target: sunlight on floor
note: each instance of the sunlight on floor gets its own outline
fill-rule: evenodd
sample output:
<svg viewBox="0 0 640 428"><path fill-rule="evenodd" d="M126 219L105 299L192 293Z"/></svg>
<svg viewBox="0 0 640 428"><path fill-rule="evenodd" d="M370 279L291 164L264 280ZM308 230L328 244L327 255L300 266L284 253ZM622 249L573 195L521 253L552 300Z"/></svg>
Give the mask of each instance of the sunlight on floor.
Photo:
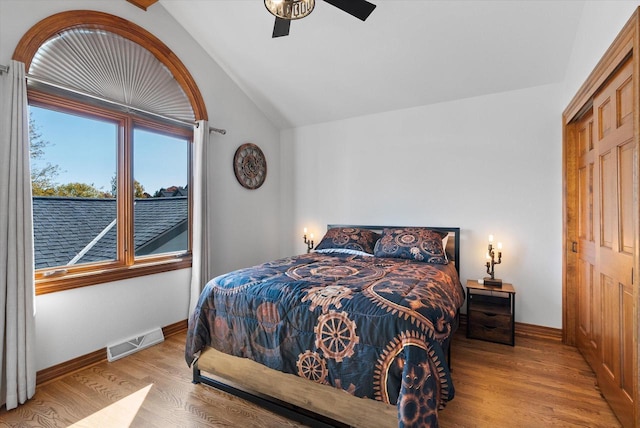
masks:
<svg viewBox="0 0 640 428"><path fill-rule="evenodd" d="M146 387L106 407L78 422L70 426L70 428L83 428L106 427L120 428L121 427L129 427L143 403L153 384L151 384Z"/></svg>

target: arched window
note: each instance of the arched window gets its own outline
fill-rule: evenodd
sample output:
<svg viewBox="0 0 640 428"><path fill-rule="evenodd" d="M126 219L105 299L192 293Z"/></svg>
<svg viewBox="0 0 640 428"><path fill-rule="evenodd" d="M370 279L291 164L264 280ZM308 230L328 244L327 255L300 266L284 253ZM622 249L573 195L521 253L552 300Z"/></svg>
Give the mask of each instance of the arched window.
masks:
<svg viewBox="0 0 640 428"><path fill-rule="evenodd" d="M191 145L195 120L206 119L206 110L201 95L186 68L164 44L141 27L120 18L99 12L73 11L55 15L40 22L27 32L16 48L14 59L24 62L27 69L30 112L36 277L36 292L40 294L191 266Z"/></svg>

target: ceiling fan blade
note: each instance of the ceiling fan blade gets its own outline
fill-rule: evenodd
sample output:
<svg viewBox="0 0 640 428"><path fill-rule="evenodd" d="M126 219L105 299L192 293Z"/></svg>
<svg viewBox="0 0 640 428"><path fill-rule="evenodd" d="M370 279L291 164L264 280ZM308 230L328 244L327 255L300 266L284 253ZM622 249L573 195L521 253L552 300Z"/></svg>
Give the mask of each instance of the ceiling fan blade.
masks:
<svg viewBox="0 0 640 428"><path fill-rule="evenodd" d="M365 21L377 6L365 0L324 0L328 3L359 19Z"/></svg>
<svg viewBox="0 0 640 428"><path fill-rule="evenodd" d="M289 35L290 25L291 21L289 20L276 17L273 31L272 38L280 37Z"/></svg>

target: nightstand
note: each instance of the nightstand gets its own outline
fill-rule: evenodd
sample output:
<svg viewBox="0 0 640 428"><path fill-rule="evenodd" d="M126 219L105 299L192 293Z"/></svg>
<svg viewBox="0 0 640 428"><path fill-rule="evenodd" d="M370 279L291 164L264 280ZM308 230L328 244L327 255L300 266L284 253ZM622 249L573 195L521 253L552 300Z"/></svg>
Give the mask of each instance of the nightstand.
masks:
<svg viewBox="0 0 640 428"><path fill-rule="evenodd" d="M483 285L474 280L467 280L467 337L515 346L515 296L516 292L512 284L503 283L501 288Z"/></svg>

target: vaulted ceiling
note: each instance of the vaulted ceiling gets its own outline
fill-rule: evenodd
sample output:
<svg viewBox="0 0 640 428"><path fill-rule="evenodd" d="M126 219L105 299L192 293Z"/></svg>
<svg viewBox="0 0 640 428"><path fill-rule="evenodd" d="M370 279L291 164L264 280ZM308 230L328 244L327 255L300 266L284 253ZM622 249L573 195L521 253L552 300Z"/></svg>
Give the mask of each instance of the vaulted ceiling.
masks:
<svg viewBox="0 0 640 428"><path fill-rule="evenodd" d="M164 7L227 72L276 126L283 129L512 90L563 81L585 0L517 0L505 1L459 0L369 0L378 6L365 23L320 0L311 15L291 24L289 37L271 38L274 20L260 0L160 0L154 7Z"/></svg>

